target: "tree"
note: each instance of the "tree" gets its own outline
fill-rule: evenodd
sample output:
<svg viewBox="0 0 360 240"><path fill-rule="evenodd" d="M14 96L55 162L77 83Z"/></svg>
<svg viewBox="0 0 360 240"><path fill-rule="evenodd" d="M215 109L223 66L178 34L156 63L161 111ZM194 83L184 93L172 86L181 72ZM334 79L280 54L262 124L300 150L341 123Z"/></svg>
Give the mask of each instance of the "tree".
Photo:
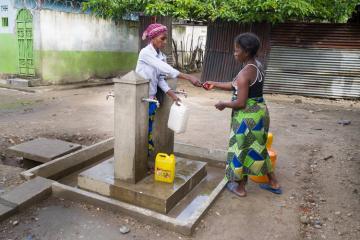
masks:
<svg viewBox="0 0 360 240"><path fill-rule="evenodd" d="M90 9L96 14L103 17L117 19L121 19L124 14L135 12L141 12L147 15L170 16L179 19L183 19L213 21L217 20L234 21L245 23L250 22L261 22L265 21L273 23L288 21L323 22L346 22L347 20L355 10L355 6L359 4L359 0L90 0L84 3L85 9Z"/></svg>

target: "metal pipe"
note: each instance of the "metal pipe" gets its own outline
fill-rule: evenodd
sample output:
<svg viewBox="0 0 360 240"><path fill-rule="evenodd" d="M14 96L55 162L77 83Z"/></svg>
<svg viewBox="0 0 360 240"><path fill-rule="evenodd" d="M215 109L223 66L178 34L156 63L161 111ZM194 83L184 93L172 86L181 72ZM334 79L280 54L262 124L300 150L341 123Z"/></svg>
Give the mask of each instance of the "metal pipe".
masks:
<svg viewBox="0 0 360 240"><path fill-rule="evenodd" d="M156 103L157 107L161 106L160 105L159 101L155 99L147 98L142 98L142 102L149 102L150 103L151 102Z"/></svg>

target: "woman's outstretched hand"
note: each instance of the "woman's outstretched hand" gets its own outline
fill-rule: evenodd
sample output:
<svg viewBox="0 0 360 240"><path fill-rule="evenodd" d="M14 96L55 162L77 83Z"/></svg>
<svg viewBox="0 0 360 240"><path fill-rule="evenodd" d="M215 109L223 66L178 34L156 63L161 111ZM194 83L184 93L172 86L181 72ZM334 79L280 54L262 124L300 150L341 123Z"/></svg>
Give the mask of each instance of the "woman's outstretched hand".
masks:
<svg viewBox="0 0 360 240"><path fill-rule="evenodd" d="M221 111L225 109L225 107L226 107L224 102L220 101L215 105L216 109L217 109Z"/></svg>
<svg viewBox="0 0 360 240"><path fill-rule="evenodd" d="M193 76L192 75L190 79L189 79L192 84L197 87L201 87L202 85L199 79Z"/></svg>
<svg viewBox="0 0 360 240"><path fill-rule="evenodd" d="M210 90L214 88L215 83L212 81L206 81L206 82L202 84L202 87L206 90Z"/></svg>

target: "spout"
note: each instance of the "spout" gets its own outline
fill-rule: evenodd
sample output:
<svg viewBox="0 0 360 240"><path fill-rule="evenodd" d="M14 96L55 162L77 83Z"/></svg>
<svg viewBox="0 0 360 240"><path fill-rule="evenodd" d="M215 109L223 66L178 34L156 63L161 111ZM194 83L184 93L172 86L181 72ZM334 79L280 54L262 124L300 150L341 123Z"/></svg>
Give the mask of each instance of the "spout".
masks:
<svg viewBox="0 0 360 240"><path fill-rule="evenodd" d="M106 96L106 100L110 99L108 98L111 97L115 98L114 94L112 93L114 92L109 92Z"/></svg>
<svg viewBox="0 0 360 240"><path fill-rule="evenodd" d="M161 106L160 105L158 100L149 98L142 98L142 101L145 102L149 102L150 103L151 102L156 103L157 107Z"/></svg>
<svg viewBox="0 0 360 240"><path fill-rule="evenodd" d="M175 94L180 94L184 95L184 96L186 99L188 95L186 91L185 93L185 90L177 90L179 91L174 91Z"/></svg>

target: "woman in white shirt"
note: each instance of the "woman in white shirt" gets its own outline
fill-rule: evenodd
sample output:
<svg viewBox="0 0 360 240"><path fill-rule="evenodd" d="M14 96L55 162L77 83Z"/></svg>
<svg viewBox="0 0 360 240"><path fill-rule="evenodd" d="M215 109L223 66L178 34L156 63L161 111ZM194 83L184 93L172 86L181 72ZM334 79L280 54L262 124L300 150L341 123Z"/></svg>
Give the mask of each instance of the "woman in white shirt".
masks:
<svg viewBox="0 0 360 240"><path fill-rule="evenodd" d="M149 44L140 51L137 63L136 70L137 73L144 78L149 80L149 97L155 99L158 91L158 87L165 93L174 100L177 104L180 100L171 88L170 88L165 79L167 77L184 79L190 81L195 86L200 87L202 86L200 82L196 77L186 74L180 72L168 64L166 62L166 56L160 50L165 48L167 41L167 27L161 24L150 24L145 31L143 35L143 40L148 40ZM149 157L154 149L154 144L152 140L152 130L154 117L157 107L156 103L149 103Z"/></svg>

